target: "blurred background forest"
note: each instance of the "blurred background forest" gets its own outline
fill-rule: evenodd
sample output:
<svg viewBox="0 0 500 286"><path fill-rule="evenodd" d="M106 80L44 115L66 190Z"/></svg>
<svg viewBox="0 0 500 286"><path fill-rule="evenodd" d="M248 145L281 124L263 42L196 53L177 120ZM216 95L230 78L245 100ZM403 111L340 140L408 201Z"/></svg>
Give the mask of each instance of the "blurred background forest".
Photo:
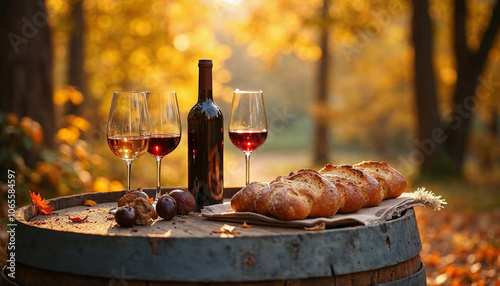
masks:
<svg viewBox="0 0 500 286"><path fill-rule="evenodd" d="M410 191L423 185L450 200L449 211L465 210L474 214L486 211L496 219L500 205L500 40L498 34L500 11L498 1L486 0L426 1L346 0L251 0L140 0L134 1L96 0L6 1L0 3L1 42L0 47L0 161L3 198L7 191L5 180L7 169L15 170L18 204L28 202L28 189L48 198L84 192L98 192L124 189L126 175L125 164L112 154L106 143L106 123L113 90L176 90L184 129L188 111L197 99L197 60L210 57L214 62L214 98L228 122L232 93L235 88L264 90L270 133L265 144L252 155L251 179L265 181L299 168L320 168L326 163L356 163L363 160L387 161L410 179ZM464 274L450 273L434 259L446 255L424 248L423 261L434 266L428 273L430 283L461 281L482 281L495 281L500 267L498 229L493 234L486 232L484 240L494 258L479 262L496 271L473 278L471 268ZM187 136L184 132L179 147L163 160L162 180L163 186L187 186ZM244 156L235 146L225 143L225 186L242 186L244 182ZM153 187L155 183L154 157L146 154L133 163L132 187ZM3 218L7 207L2 201ZM446 266L458 262L447 260Z"/></svg>

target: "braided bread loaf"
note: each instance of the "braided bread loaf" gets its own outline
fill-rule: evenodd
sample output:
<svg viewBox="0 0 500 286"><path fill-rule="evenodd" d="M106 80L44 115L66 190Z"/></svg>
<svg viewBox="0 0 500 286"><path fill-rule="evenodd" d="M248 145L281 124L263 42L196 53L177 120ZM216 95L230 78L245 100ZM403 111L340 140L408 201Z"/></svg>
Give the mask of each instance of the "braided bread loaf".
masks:
<svg viewBox="0 0 500 286"><path fill-rule="evenodd" d="M303 169L278 177L269 183L261 182L252 182L235 194L231 200L231 207L238 212L254 212L265 215L271 215L279 219L286 220L304 219L308 217L327 217L339 213L350 213L358 211L360 208L377 206L385 199L398 197L406 188L407 182L403 175L385 162L366 161L353 165L334 165L330 163L320 170Z"/></svg>

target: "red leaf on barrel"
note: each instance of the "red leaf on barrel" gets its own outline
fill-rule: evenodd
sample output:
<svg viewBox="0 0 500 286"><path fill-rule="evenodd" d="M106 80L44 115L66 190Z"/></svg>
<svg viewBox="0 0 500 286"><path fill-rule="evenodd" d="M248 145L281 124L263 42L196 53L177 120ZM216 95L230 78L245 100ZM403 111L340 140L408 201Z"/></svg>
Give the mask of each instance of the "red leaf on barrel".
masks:
<svg viewBox="0 0 500 286"><path fill-rule="evenodd" d="M42 199L40 195L41 194L36 194L30 191L29 190L33 203L40 211L41 212L45 214L51 214L51 212L53 209L53 207L52 207L46 203L45 199Z"/></svg>
<svg viewBox="0 0 500 286"><path fill-rule="evenodd" d="M88 216L87 216L84 218L74 217L75 218L69 217L69 219L73 222L82 223L87 221Z"/></svg>

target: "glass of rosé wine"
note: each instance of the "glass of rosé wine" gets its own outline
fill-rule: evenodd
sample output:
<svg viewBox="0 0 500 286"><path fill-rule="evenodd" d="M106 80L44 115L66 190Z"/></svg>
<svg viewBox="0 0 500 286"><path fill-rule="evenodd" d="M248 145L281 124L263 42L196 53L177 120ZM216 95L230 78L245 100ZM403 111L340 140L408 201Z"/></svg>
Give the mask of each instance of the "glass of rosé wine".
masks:
<svg viewBox="0 0 500 286"><path fill-rule="evenodd" d="M175 91L146 91L147 102L150 116L151 135L148 152L154 156L156 160L156 186L155 203L157 202L161 194L161 162L162 158L172 152L178 145L181 139L181 124L179 110Z"/></svg>
<svg viewBox="0 0 500 286"><path fill-rule="evenodd" d="M130 185L131 167L132 162L141 156L147 151L151 134L148 109L145 92L127 91L122 92L114 92L113 95L107 125L107 143L111 150L116 156L125 161L127 166L127 195L131 189Z"/></svg>
<svg viewBox="0 0 500 286"><path fill-rule="evenodd" d="M250 181L250 155L265 142L268 133L267 126L267 119L262 91L242 91L235 89L232 104L229 122L229 138L234 145L244 152L245 156L246 174L246 185L248 185Z"/></svg>

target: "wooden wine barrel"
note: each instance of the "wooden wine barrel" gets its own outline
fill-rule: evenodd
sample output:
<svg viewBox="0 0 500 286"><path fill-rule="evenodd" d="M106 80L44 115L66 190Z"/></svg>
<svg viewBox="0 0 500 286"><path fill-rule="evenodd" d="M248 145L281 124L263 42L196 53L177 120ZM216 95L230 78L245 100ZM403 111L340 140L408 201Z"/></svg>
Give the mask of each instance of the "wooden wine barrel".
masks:
<svg viewBox="0 0 500 286"><path fill-rule="evenodd" d="M106 193L90 193L48 200L55 214L37 216L38 210L31 205L20 208L16 213L15 251L16 265L15 280L7 279L8 269L2 271L2 285L85 285L314 285L426 285L424 266L419 257L421 244L414 212L411 208L401 217L379 225L371 226L355 226L317 231L308 231L298 228L286 228L256 225L251 228L244 228L239 223L227 223L236 227L239 234L225 235L213 231L220 229L224 222L206 220L197 213L176 217L170 221L158 220L146 226L135 226L131 228L118 227L112 219L99 212L113 205L125 192L110 192ZM68 217L87 215L84 223L71 222ZM86 198L96 201L100 205L92 207L82 206ZM154 190L146 190L151 196ZM235 190L227 190L228 195Z"/></svg>

